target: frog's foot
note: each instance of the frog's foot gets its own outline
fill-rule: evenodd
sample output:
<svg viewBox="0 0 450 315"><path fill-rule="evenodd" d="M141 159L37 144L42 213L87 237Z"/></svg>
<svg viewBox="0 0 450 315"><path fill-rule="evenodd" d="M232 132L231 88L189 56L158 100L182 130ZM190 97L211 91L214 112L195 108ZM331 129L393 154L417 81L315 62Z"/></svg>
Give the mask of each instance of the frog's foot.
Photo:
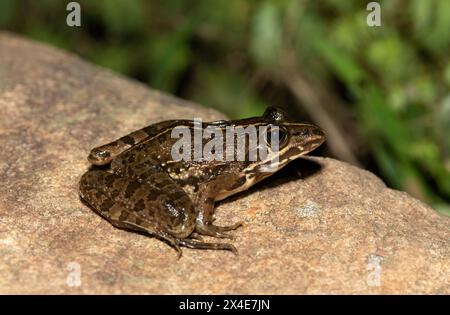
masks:
<svg viewBox="0 0 450 315"><path fill-rule="evenodd" d="M231 235L223 232L234 230L243 224L241 223L243 222L238 222L234 224L229 226L218 226L211 224L209 224L197 223L195 230L198 234L210 236L219 238L223 238L234 239L234 236Z"/></svg>
<svg viewBox="0 0 450 315"><path fill-rule="evenodd" d="M178 245L179 245L194 249L200 249L221 250L227 250L232 252L236 255L237 255L237 251L233 244L225 243L208 243L200 241L193 239L178 239L177 241Z"/></svg>
<svg viewBox="0 0 450 315"><path fill-rule="evenodd" d="M172 236L168 234L163 232L158 232L160 233L154 233L155 237L156 237L166 242L177 251L178 258L179 260L182 256L182 251L177 241L177 239Z"/></svg>

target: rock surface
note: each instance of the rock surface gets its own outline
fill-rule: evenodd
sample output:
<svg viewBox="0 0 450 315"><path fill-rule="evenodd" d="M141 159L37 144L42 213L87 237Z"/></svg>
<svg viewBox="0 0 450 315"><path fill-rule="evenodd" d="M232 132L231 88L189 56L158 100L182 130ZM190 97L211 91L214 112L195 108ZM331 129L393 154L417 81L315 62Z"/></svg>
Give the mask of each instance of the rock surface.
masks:
<svg viewBox="0 0 450 315"><path fill-rule="evenodd" d="M237 257L228 252L184 249L182 259L178 260L174 250L159 240L114 228L79 201L77 190L78 180L88 166L86 156L91 148L158 120L201 116L206 120L224 118L219 113L157 92L86 63L75 57L44 45L31 42L6 33L0 33L0 143L0 293L139 293L206 294L397 293L450 293L450 219L439 215L427 206L404 193L389 189L373 174L332 159L306 158L291 165L279 173L242 194L222 203L217 209L216 216L220 225L243 219L246 226L234 232L239 253Z"/></svg>

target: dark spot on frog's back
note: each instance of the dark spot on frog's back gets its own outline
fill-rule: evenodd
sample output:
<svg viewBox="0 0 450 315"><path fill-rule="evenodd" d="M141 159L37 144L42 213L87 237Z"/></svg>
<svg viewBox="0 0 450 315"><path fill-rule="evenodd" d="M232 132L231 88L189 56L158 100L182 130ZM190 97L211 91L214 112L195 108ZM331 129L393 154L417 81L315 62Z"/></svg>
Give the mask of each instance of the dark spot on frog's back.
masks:
<svg viewBox="0 0 450 315"><path fill-rule="evenodd" d="M103 192L99 190L98 189L95 193L95 197L97 200L101 200L99 199L102 198L103 194Z"/></svg>
<svg viewBox="0 0 450 315"><path fill-rule="evenodd" d="M182 200L186 195L184 191L177 189L170 193L170 199L174 201L178 200Z"/></svg>
<svg viewBox="0 0 450 315"><path fill-rule="evenodd" d="M104 186L109 188L113 188L115 183L116 177L112 174L109 174L105 175L100 175L103 177L104 185Z"/></svg>
<svg viewBox="0 0 450 315"><path fill-rule="evenodd" d="M152 125L148 126L144 128L143 127L143 131L149 135L151 135L157 132L157 128Z"/></svg>
<svg viewBox="0 0 450 315"><path fill-rule="evenodd" d="M148 202L152 202L157 201L160 194L160 192L158 190L154 189L148 189L147 192L146 197L146 201Z"/></svg>
<svg viewBox="0 0 450 315"><path fill-rule="evenodd" d="M134 145L135 144L135 140L130 136L128 135L121 138L121 140L126 144L130 145Z"/></svg>
<svg viewBox="0 0 450 315"><path fill-rule="evenodd" d="M133 211L137 212L141 211L145 209L145 203L143 199L140 199L135 205L132 210Z"/></svg>
<svg viewBox="0 0 450 315"><path fill-rule="evenodd" d="M100 207L100 211L104 212L108 212L114 205L114 202L110 199L109 198L105 199L101 204Z"/></svg>
<svg viewBox="0 0 450 315"><path fill-rule="evenodd" d="M137 190L141 187L141 184L137 181L132 181L130 182L129 182L126 188L124 197L126 198L130 198L135 192Z"/></svg>

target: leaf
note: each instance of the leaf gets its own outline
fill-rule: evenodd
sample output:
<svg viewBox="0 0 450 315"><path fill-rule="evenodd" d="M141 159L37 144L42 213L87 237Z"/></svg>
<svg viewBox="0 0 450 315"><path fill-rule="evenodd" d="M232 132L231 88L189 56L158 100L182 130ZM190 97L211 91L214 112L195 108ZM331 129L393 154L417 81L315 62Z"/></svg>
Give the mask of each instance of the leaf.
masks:
<svg viewBox="0 0 450 315"><path fill-rule="evenodd" d="M382 78L389 84L397 80L405 80L411 78L417 71L416 66L418 63L414 55L413 51L405 41L393 34L373 41L368 47L368 51L367 56L369 61L374 69L378 70L381 74L388 69L390 71Z"/></svg>
<svg viewBox="0 0 450 315"><path fill-rule="evenodd" d="M363 95L363 99L361 101L360 107L363 111L363 116L366 121L366 126L372 126L371 134L375 133L379 136L382 136L385 140L396 153L397 156L408 156L408 146L410 142L410 138L407 125L404 124L398 117L391 107L386 104L383 96L377 87L372 85L368 87Z"/></svg>
<svg viewBox="0 0 450 315"><path fill-rule="evenodd" d="M144 17L142 3L140 0L98 0L92 3L92 4L97 6L97 10L104 22L108 30L116 34L122 34L137 31L143 27L144 23Z"/></svg>
<svg viewBox="0 0 450 315"><path fill-rule="evenodd" d="M267 1L258 7L258 8L253 18L252 23L250 50L252 57L260 66L267 67L274 66L279 58L282 40L282 29L279 9L271 2Z"/></svg>
<svg viewBox="0 0 450 315"><path fill-rule="evenodd" d="M429 48L434 51L449 50L450 40L449 32L450 28L450 20L448 16L450 9L450 2L447 0L430 0L426 1L418 0L414 0L412 3L411 8L415 32L423 43Z"/></svg>
<svg viewBox="0 0 450 315"><path fill-rule="evenodd" d="M95 63L111 69L118 72L126 74L130 72L132 59L128 47L121 47L111 46L107 48L103 47L99 49L94 52L92 57Z"/></svg>
<svg viewBox="0 0 450 315"><path fill-rule="evenodd" d="M148 59L146 62L149 66L150 85L156 88L162 89L166 91L174 92L176 83L183 71L188 67L191 54L190 48L187 43L183 32L179 32L176 37L174 36L161 35L153 38L153 40L148 43L145 54Z"/></svg>
<svg viewBox="0 0 450 315"><path fill-rule="evenodd" d="M198 102L207 106L211 106L220 110L232 118L239 118L257 116L261 114L268 105L253 93L250 83L242 74L225 71L217 67L202 67L199 76L203 80L196 84L193 99Z"/></svg>
<svg viewBox="0 0 450 315"><path fill-rule="evenodd" d="M359 66L353 59L350 55L344 53L330 44L330 42L318 36L313 42L314 47L316 48L319 54L329 65L334 72L347 84L352 88L356 89L360 82L364 80L366 76L363 70Z"/></svg>
<svg viewBox="0 0 450 315"><path fill-rule="evenodd" d="M10 21L16 10L18 2L15 0L1 0L0 3L0 27L3 27L7 25Z"/></svg>

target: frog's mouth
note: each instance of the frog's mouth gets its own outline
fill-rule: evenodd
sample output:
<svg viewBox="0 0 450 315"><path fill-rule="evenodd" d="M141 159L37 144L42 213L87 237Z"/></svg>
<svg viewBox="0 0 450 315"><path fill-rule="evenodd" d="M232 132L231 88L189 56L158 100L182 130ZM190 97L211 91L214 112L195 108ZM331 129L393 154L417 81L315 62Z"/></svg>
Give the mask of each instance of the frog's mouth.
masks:
<svg viewBox="0 0 450 315"><path fill-rule="evenodd" d="M315 135L309 135L308 140L301 144L289 145L282 149L278 152L272 152L265 161L261 163L251 170L248 170L251 172L256 169L261 173L272 173L277 171L286 166L289 162L294 160L313 151L324 143L325 137L322 131L318 128L319 132Z"/></svg>

